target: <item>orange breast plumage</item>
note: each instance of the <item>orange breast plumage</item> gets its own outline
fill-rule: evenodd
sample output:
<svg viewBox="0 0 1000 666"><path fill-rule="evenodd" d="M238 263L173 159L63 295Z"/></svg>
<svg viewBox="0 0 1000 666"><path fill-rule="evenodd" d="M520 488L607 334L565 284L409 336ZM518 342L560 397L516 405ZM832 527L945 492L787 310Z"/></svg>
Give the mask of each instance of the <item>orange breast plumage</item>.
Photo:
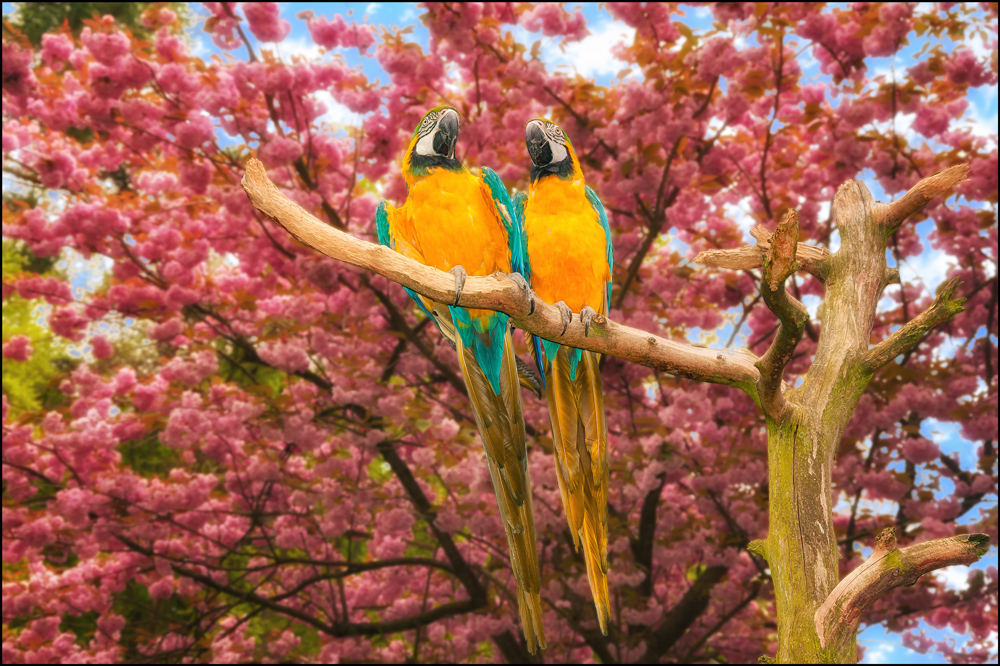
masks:
<svg viewBox="0 0 1000 666"><path fill-rule="evenodd" d="M605 314L606 285L611 278L606 256L607 244L606 234L593 207L585 197L582 183L567 182L552 177L538 183L530 192L525 205L525 230L532 275L532 287L539 298L549 303L563 300L572 311L578 312L587 306Z"/></svg>
<svg viewBox="0 0 1000 666"><path fill-rule="evenodd" d="M459 173L439 170L411 186L407 201L403 208L408 221L406 232L412 237L412 244L421 252L425 263L441 270L448 270L457 265L463 266L470 275L487 275L498 270L510 273L510 263L506 237L502 226L484 200L479 181L467 172Z"/></svg>

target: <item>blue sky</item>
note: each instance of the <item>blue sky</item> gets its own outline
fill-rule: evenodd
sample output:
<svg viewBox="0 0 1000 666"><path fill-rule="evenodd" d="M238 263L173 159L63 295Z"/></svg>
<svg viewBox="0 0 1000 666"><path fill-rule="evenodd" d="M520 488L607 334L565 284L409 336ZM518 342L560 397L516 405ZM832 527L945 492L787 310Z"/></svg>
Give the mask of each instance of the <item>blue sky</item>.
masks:
<svg viewBox="0 0 1000 666"><path fill-rule="evenodd" d="M579 7L587 19L590 36L580 42L568 44L514 26L515 38L527 44L541 40L542 57L549 66L575 71L601 85L610 84L625 65L610 56L610 48L617 42L631 40L634 31L624 24L613 20L608 12L595 3L573 4L568 9ZM298 13L308 9L327 18L339 13L349 20L387 27L414 26L409 39L427 49L430 34L418 19L423 10L414 4L380 3L281 3L281 15L293 26L289 37L276 47L282 59L297 54L320 58L319 49L312 42L303 20L296 18ZM858 640L868 648L867 663L946 663L939 654L921 655L902 647L899 634L887 634L880 625L865 628ZM921 280L931 292L944 280L949 266L956 263L956 259L931 248L926 236L933 225L929 220L917 226L926 251L900 268L905 282ZM992 136L995 145L997 129L997 87L993 86L970 91L970 108L962 122L978 133ZM939 443L943 452L956 452L966 469L974 466L975 445L963 439L953 424L924 421L921 434ZM370 79L385 83L388 78L374 57L374 49L370 49L368 58L351 49L339 49L349 65L361 67ZM916 41L895 57L869 60L870 76L888 72L893 65L898 71L908 66L922 43ZM202 31L200 24L189 31L196 54L206 59L221 52ZM686 23L694 30L710 30L712 18L708 10L701 7L685 7ZM355 123L359 118L328 97L323 99L329 109L326 120L336 124ZM818 82L829 78L820 74L815 60L805 53L802 57L803 72ZM750 217L736 205L726 210L742 227L749 243ZM74 272L74 287L81 288L93 283L92 269L77 268ZM942 574L952 585L962 585L967 569L955 567ZM721 346L728 338L733 326L728 324L712 334L711 346ZM928 629L927 634L938 640L949 635L961 646L964 638L947 631ZM901 116L896 120L902 134L911 134L912 117ZM995 546L977 567L997 566L997 551ZM863 177L877 198L888 199L867 173ZM703 332L695 330L688 335L693 342L706 342ZM191 5L195 16L203 19L209 14L199 5ZM974 41L967 44L978 53L986 46ZM683 253L687 249L674 238L670 243ZM943 46L948 51L957 45L945 39ZM242 48L232 52L236 58L246 57ZM806 303L814 313L819 298ZM4 15L12 10L11 3L3 3ZM978 516L968 515L970 521Z"/></svg>

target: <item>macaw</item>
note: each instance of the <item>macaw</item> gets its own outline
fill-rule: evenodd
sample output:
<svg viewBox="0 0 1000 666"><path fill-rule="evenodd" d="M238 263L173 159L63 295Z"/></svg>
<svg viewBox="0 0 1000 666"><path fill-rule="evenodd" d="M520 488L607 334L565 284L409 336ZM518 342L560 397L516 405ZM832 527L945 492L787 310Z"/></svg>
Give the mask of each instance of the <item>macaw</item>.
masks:
<svg viewBox="0 0 1000 666"><path fill-rule="evenodd" d="M395 209L383 199L376 210L376 226L380 243L422 263L454 274L459 297L467 275L488 275L496 271L515 274L524 271L523 232L515 227L509 194L495 172L484 167L478 177L472 175L454 155L460 127L460 114L452 107L437 107L428 112L417 127L400 164L409 195L403 206ZM530 652L545 648L540 601L540 578L517 362L506 313L467 308L431 300L407 289L408 294L435 323L456 350L486 457L508 543L518 591L518 602L523 632ZM527 281L516 275L527 291Z"/></svg>
<svg viewBox="0 0 1000 666"><path fill-rule="evenodd" d="M526 124L526 142L532 166L528 190L514 196L515 217L521 219L526 239L528 280L537 297L560 308L564 329L578 311L587 331L596 314L607 315L610 309L613 259L612 241L605 209L593 190L585 185L584 176L570 140L559 126L544 119L533 119ZM608 438L603 402L598 353L566 347L555 341L529 336L531 349L540 371L549 406L558 484L575 547L579 551L582 539L589 581L601 630L606 635L610 616L607 577L607 506L609 475Z"/></svg>

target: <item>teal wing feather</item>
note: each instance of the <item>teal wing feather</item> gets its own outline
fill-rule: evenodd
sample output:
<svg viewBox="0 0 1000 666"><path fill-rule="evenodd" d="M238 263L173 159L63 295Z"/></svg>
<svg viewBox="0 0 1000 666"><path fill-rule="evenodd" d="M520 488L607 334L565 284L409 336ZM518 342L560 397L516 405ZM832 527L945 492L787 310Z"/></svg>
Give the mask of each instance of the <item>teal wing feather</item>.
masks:
<svg viewBox="0 0 1000 666"><path fill-rule="evenodd" d="M526 280L530 280L530 263L528 259L526 237L523 225L523 215L516 215L516 205L512 201L506 188L499 176L492 170L484 166L481 170L480 179L487 193L491 198L499 213L506 232L510 254L512 270L522 275ZM521 198L523 211L523 193L514 198Z"/></svg>
<svg viewBox="0 0 1000 666"><path fill-rule="evenodd" d="M512 198L513 208L513 216L516 221L517 228L525 239L523 245L525 252L524 262L528 272L524 277L530 282L530 263L528 258L526 236L524 223L527 198L527 193L523 191L518 193ZM530 343L539 374L542 390L545 391L545 357L543 353L543 339L529 333ZM554 348L558 351L558 344Z"/></svg>
<svg viewBox="0 0 1000 666"><path fill-rule="evenodd" d="M465 307L448 305L455 327L456 335L461 338L463 346L472 350L476 361L496 395L501 393L500 380L501 365L504 355L504 336L509 319L507 315L499 312L491 314L483 318L473 318Z"/></svg>
<svg viewBox="0 0 1000 666"><path fill-rule="evenodd" d="M606 234L606 253L609 270L609 276L613 274L613 246L610 228L605 210L601 202L594 191L588 185L585 189L587 199L593 207ZM610 312L611 304L612 281L609 279L606 288L607 292L605 312L601 313L606 315Z"/></svg>
<svg viewBox="0 0 1000 666"><path fill-rule="evenodd" d="M397 244L392 230L392 226L389 217L394 210L385 200L381 200L377 208L376 215L376 227L378 240L381 245L398 251ZM446 334L436 318L428 308L419 294L404 286L403 288L409 296L420 308L428 317L434 320L442 334Z"/></svg>
<svg viewBox="0 0 1000 666"><path fill-rule="evenodd" d="M381 200L378 205L376 213L376 227L378 240L380 245L394 249L394 244L392 240L392 236L388 216L388 209L389 205L385 200Z"/></svg>
<svg viewBox="0 0 1000 666"><path fill-rule="evenodd" d="M461 308L452 308L453 317L466 345L472 347L477 361L496 393L500 393L500 365L503 354L504 335L509 319L504 313L496 313L481 319L471 319L467 312L457 312ZM481 167L479 179L484 196L493 203L507 236L512 271L519 273L526 279L530 279L530 271L527 257L526 240L522 222L514 213L514 207L506 187L496 173L487 167ZM465 335L475 339L469 345Z"/></svg>
<svg viewBox="0 0 1000 666"><path fill-rule="evenodd" d="M523 233L524 225L524 221L525 209L527 201L527 193L523 191L516 193L512 198L513 215L522 231Z"/></svg>

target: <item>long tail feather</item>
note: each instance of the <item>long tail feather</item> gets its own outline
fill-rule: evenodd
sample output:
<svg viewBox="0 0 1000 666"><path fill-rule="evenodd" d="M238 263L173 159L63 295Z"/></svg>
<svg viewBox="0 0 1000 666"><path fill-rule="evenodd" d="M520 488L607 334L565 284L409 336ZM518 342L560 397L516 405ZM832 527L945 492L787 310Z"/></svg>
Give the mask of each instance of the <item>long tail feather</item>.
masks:
<svg viewBox="0 0 1000 666"><path fill-rule="evenodd" d="M529 652L534 654L537 648L545 649L546 645L541 613L540 592L540 578L530 481L527 464L525 433L517 368L509 329L505 333L504 352L500 368L500 395L496 394L477 363L472 350L464 346L460 336L455 337L461 367L486 453L486 457L508 543L518 591L518 604L522 627Z"/></svg>
<svg viewBox="0 0 1000 666"><path fill-rule="evenodd" d="M447 342L453 347L457 349L456 344L457 333L447 306L432 301L411 291L407 291L424 312L430 316ZM525 362L519 358L515 357L518 373L518 378L520 385L529 390L538 398L542 397L541 379L534 367Z"/></svg>
<svg viewBox="0 0 1000 666"><path fill-rule="evenodd" d="M557 479L575 546L579 549L582 540L588 576L602 632L606 635L610 614L609 595L607 581L608 559L607 507L609 476L608 439L597 354L584 351L578 367L575 381L570 379L569 349L562 347L548 365L545 379L557 466Z"/></svg>

